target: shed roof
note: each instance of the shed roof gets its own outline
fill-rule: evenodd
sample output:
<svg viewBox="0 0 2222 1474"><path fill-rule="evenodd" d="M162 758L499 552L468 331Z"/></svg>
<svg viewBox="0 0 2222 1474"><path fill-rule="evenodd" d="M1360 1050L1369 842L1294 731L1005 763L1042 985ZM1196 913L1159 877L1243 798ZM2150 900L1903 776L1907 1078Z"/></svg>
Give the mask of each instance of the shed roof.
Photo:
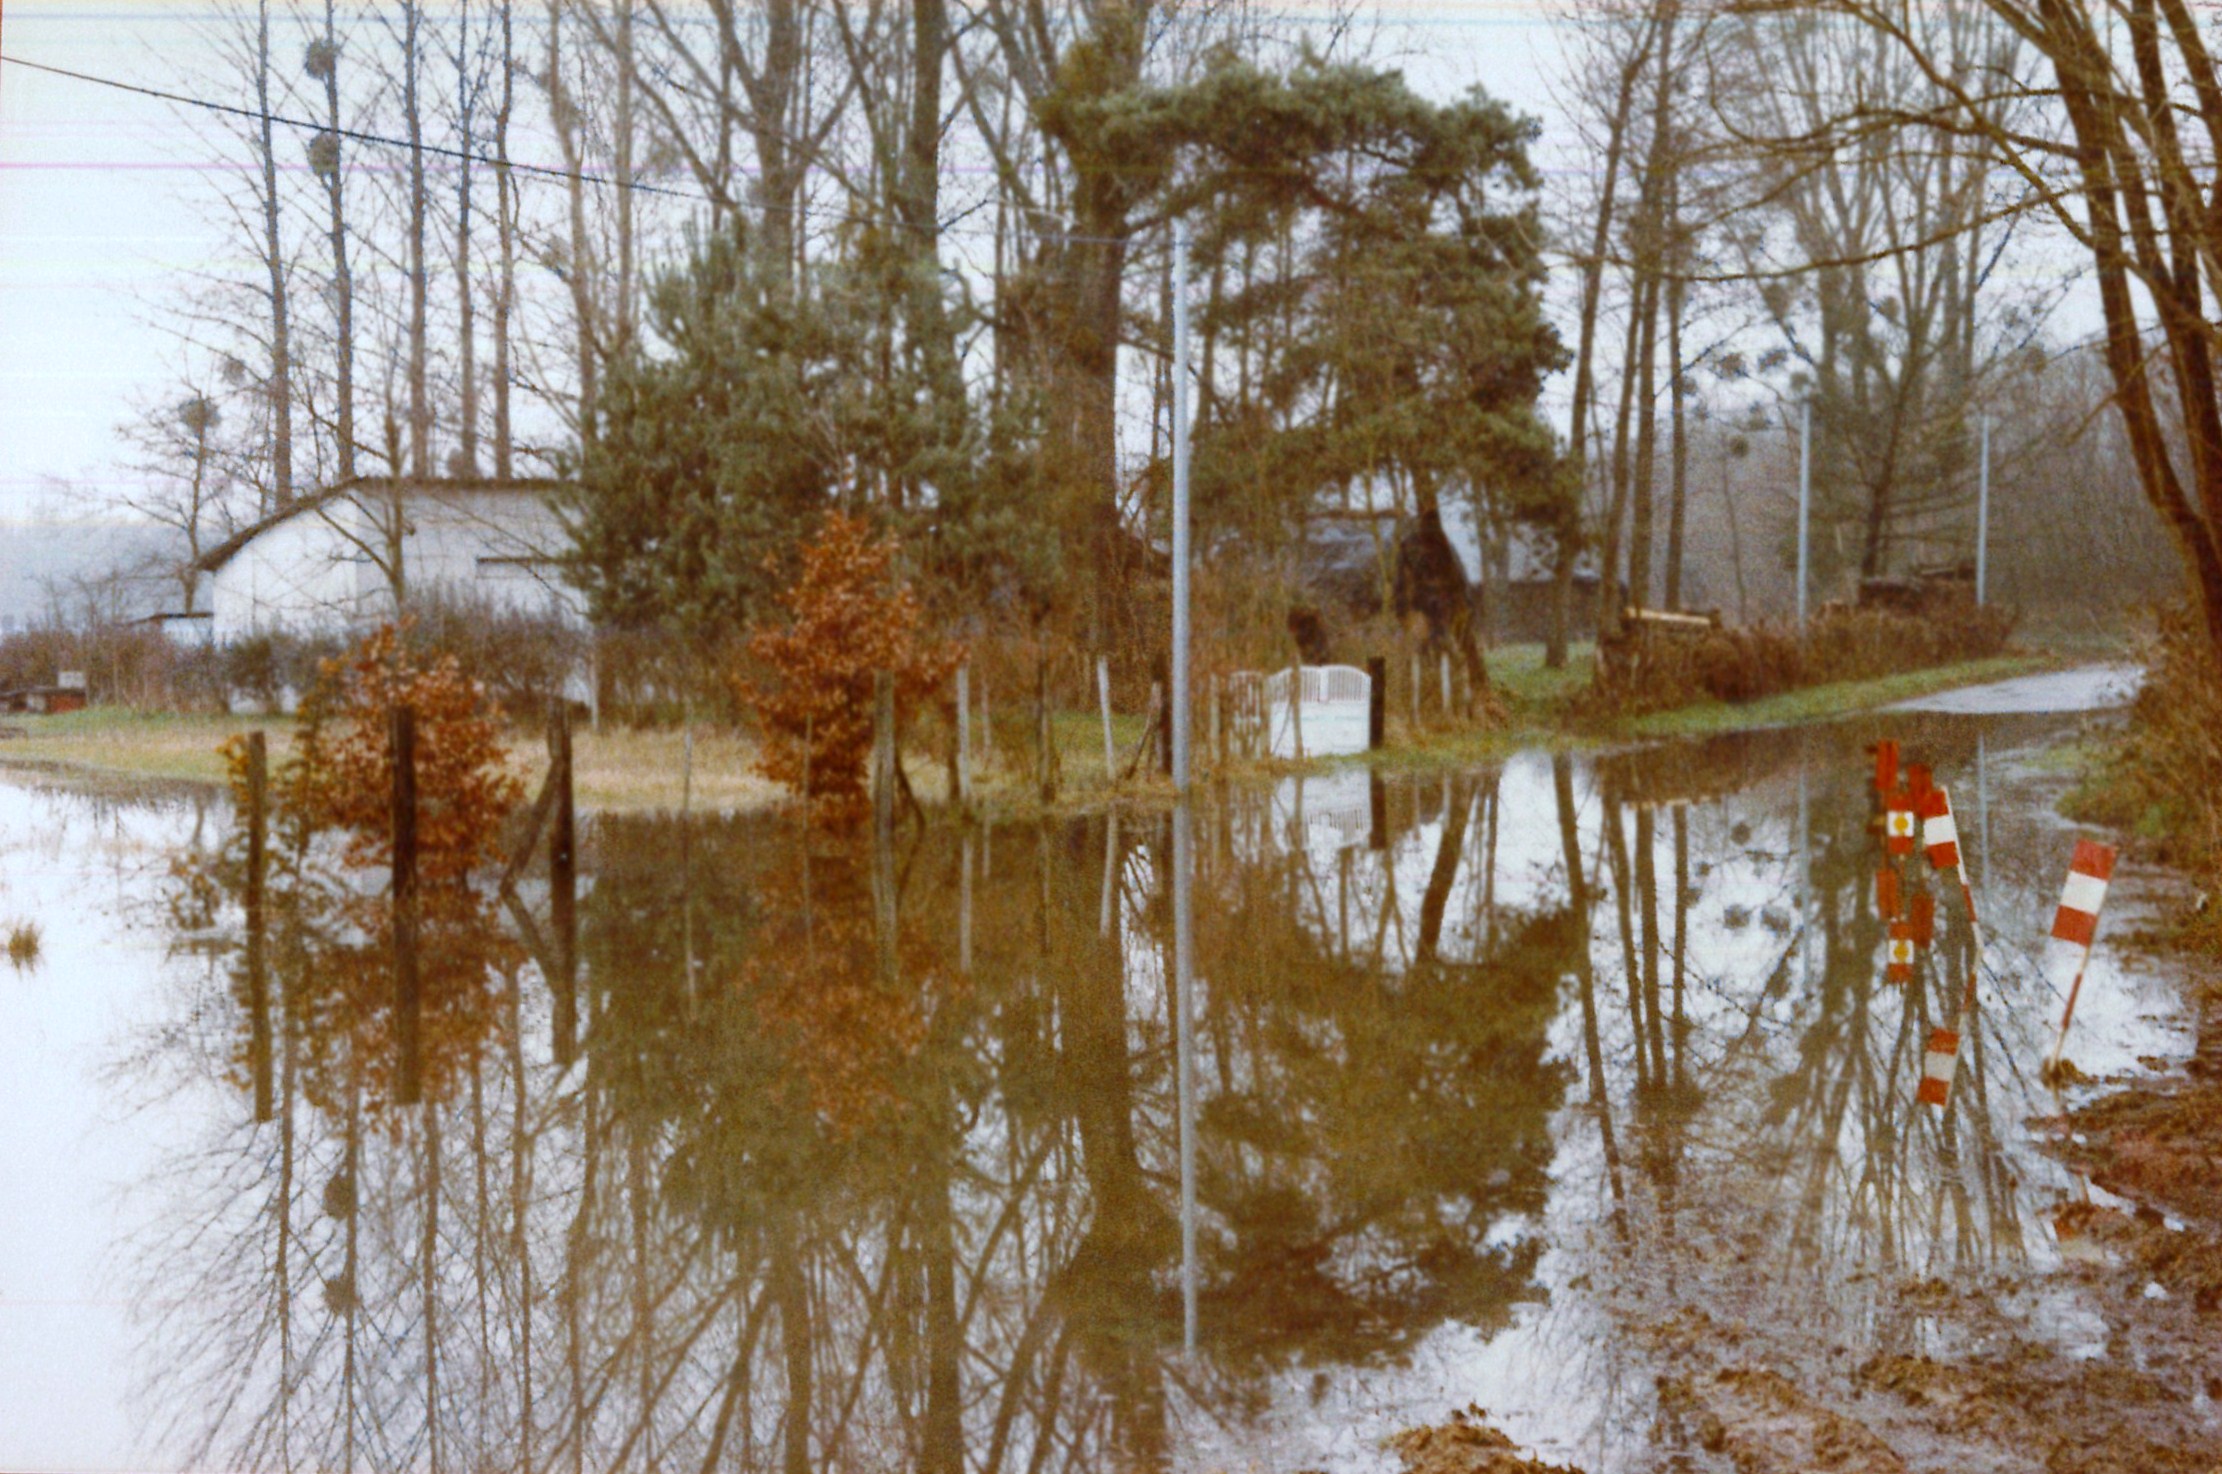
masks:
<svg viewBox="0 0 2222 1474"><path fill-rule="evenodd" d="M489 493L545 496L562 488L566 484L553 478L480 478L428 477L422 478L358 477L301 495L288 505L244 527L201 555L191 566L195 572L212 573L221 568L259 536L306 513L359 494L390 495L398 488L405 497Z"/></svg>

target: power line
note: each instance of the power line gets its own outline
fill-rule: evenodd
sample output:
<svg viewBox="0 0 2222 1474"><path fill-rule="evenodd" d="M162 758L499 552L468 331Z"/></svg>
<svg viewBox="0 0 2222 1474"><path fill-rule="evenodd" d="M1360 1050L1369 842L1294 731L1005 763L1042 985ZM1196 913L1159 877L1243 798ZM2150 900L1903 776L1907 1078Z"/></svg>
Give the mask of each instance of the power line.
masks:
<svg viewBox="0 0 2222 1474"><path fill-rule="evenodd" d="M359 143L401 150L417 149L439 158L568 183L575 182L715 206L725 203L704 192L621 179L601 173L499 159L481 152L430 143L421 143L356 129L329 127L323 123L124 81L0 53L0 62L53 76L260 123L266 122L320 135L329 135ZM953 233L954 222L924 227L892 217L879 223L938 236ZM1129 245L1131 238L1095 237L1059 232L1056 237L1060 242ZM828 219L829 213L798 202L794 213L803 218Z"/></svg>
<svg viewBox="0 0 2222 1474"><path fill-rule="evenodd" d="M0 55L0 62L46 74L180 105L389 148L411 149L458 162L476 163L498 170L709 203L709 197L696 192L619 179L587 171L502 160L481 153L429 143L413 144L406 140L353 129L328 127L323 123L182 94L38 62L12 55Z"/></svg>
<svg viewBox="0 0 2222 1474"><path fill-rule="evenodd" d="M716 206L730 203L703 192L623 179L590 171L503 160L471 150L398 138L356 129L327 127L324 123L147 86L0 53L0 63L186 107L391 149L416 150L444 159L568 183L573 182ZM984 207L984 202L935 225L918 225L890 215L872 223L937 237L968 232L980 237L990 233L982 227L961 227L956 223ZM1142 232L1116 237L1036 229L1039 234L1062 245L1090 244L1130 247ZM842 220L842 216L797 201L793 212L801 219ZM1054 212L1013 202L1018 214L1062 222Z"/></svg>

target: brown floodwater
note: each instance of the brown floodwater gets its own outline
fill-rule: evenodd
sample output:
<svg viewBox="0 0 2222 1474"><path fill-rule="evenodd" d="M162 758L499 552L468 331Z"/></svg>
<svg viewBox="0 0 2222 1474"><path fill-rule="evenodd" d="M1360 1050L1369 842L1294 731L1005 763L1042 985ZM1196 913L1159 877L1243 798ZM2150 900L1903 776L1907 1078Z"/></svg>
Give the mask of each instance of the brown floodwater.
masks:
<svg viewBox="0 0 2222 1474"><path fill-rule="evenodd" d="M1880 1354L1958 1355L1970 1333L1908 1285L1982 1295L1990 1323L2070 1361L2140 1356L2051 1223L2094 1190L2040 1149L2059 1100L2036 1080L2058 1005L2038 957L2074 832L2053 810L2066 776L2044 756L2096 717L1894 715L1590 758L1527 754L1479 771L1372 779L1364 770L1200 793L1192 809L1194 941L1187 1040L1174 976L1171 817L1145 812L902 830L890 852L800 839L790 818L605 818L582 825L576 939L557 928L544 867L428 957L424 1107L398 1107L382 972L327 914L273 896L262 1007L247 984L240 911L183 898L176 864L224 845L232 816L212 793L91 794L20 776L0 783L0 919L42 922L39 960L0 979L0 1467L74 1469L1364 1470L1391 1467L1382 1436L1475 1403L1524 1446L1592 1471L1727 1467L1663 1416L1658 1388L1692 1315L1786 1333L1796 1375L1827 1379ZM1982 1001L1948 1110L1914 1105L1924 1039L1953 1010L1970 940L1956 898L1913 986L1885 981L1866 743L1888 732L1950 785L1986 931ZM2130 1078L2188 1056L2193 1023L2163 965L2109 947L2110 912L2069 1051L2087 1076ZM2024 1451L1938 1448L1951 1467L2035 1468ZM2215 1430L2217 1408L2193 1387L2181 1425Z"/></svg>

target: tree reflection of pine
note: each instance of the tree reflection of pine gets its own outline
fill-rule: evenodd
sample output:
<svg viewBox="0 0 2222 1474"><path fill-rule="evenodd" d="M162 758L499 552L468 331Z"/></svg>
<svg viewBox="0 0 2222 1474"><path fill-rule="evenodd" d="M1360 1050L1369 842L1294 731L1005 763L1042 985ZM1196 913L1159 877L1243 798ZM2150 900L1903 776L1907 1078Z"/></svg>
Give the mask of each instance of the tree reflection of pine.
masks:
<svg viewBox="0 0 2222 1474"><path fill-rule="evenodd" d="M1180 1370L1166 923L1157 895L1170 847L1158 824L1127 824L1107 853L1101 819L969 837L937 830L891 858L902 900L892 979L877 944L867 858L821 841L805 862L785 827L750 820L698 824L682 871L669 823L605 821L583 914L584 1068L560 1072L545 1052L536 990L499 988L493 1059L466 1060L414 1130L369 1131L370 1077L334 1069L366 1044L324 1010L294 1017L277 1128L242 1125L207 1199L266 1203L250 1225L219 1209L228 1275L172 1313L163 1343L222 1351L178 1360L164 1379L184 1416L207 1422L207 1453L270 1467L504 1466L575 1469L736 1462L804 1469L883 1463L943 1470L1164 1462L1186 1401L1242 1416L1272 1367L1392 1362L1445 1320L1497 1327L1532 1288L1536 1242L1491 1238L1504 1221L1541 1214L1560 1071L1543 1058L1564 934L1559 915L1500 919L1491 956L1449 946L1444 916L1478 802L1462 779L1426 865L1412 954L1386 967L1345 950L1305 853L1250 844L1232 810L1199 880L1205 1366ZM1358 864L1370 935L1390 935L1395 870L1422 862L1409 846ZM288 992L327 959L293 948ZM175 1252L207 1263L207 1225ZM1107 875L1116 913L1108 935L1096 924ZM689 938L705 982L687 986Z"/></svg>
<svg viewBox="0 0 2222 1474"><path fill-rule="evenodd" d="M1394 1368L1446 1324L1495 1332L1538 1287L1543 1229L1580 1270L1552 1298L1595 1294L1636 1314L1705 1297L1856 1341L1906 1334L1908 1319L1882 1288L1938 1265L2019 1253L2019 1091L1979 1045L1952 1110L1933 1123L1910 1111L1910 1072L1936 991L1882 986L1857 743L1815 743L1810 897L1796 904L1790 755L1753 753L1758 787L1656 820L1610 766L1388 785L1380 847L1322 840L1260 795L1203 814L1197 849L1202 1359L1183 1364L1164 820L1148 816L922 833L881 857L823 842L805 856L780 820L699 821L682 850L670 821L603 820L582 915L582 1051L568 1071L551 1059L544 983L496 986L501 1028L414 1131L377 1131L362 1076L310 1100L307 1037L287 1049L278 1125L236 1132L194 1165L198 1217L155 1264L161 1283L197 1286L162 1327L168 1393L219 1454L260 1467L916 1467L943 1471L1162 1466L1204 1423L1240 1433L1291 1369ZM1624 1384L1641 1339L1565 1348L1584 1386ZM1730 922L1741 906L1794 910L1814 937L1815 971L1800 983L1798 922L1778 938ZM873 875L892 882L898 930L883 947ZM1585 1213L1621 1229L1581 1241Z"/></svg>

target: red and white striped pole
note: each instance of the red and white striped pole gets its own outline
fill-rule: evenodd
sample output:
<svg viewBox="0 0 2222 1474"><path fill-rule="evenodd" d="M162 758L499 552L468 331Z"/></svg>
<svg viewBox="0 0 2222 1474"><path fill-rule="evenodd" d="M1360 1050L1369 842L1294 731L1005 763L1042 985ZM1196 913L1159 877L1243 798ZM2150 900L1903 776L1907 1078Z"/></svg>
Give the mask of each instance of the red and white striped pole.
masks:
<svg viewBox="0 0 2222 1474"><path fill-rule="evenodd" d="M2046 1062L2046 1074L2057 1071L2093 944L2099 916L2109 886L2116 855L2114 848L2087 840L2078 840L2050 933L2052 939L2074 950L2075 970L2054 1046Z"/></svg>

